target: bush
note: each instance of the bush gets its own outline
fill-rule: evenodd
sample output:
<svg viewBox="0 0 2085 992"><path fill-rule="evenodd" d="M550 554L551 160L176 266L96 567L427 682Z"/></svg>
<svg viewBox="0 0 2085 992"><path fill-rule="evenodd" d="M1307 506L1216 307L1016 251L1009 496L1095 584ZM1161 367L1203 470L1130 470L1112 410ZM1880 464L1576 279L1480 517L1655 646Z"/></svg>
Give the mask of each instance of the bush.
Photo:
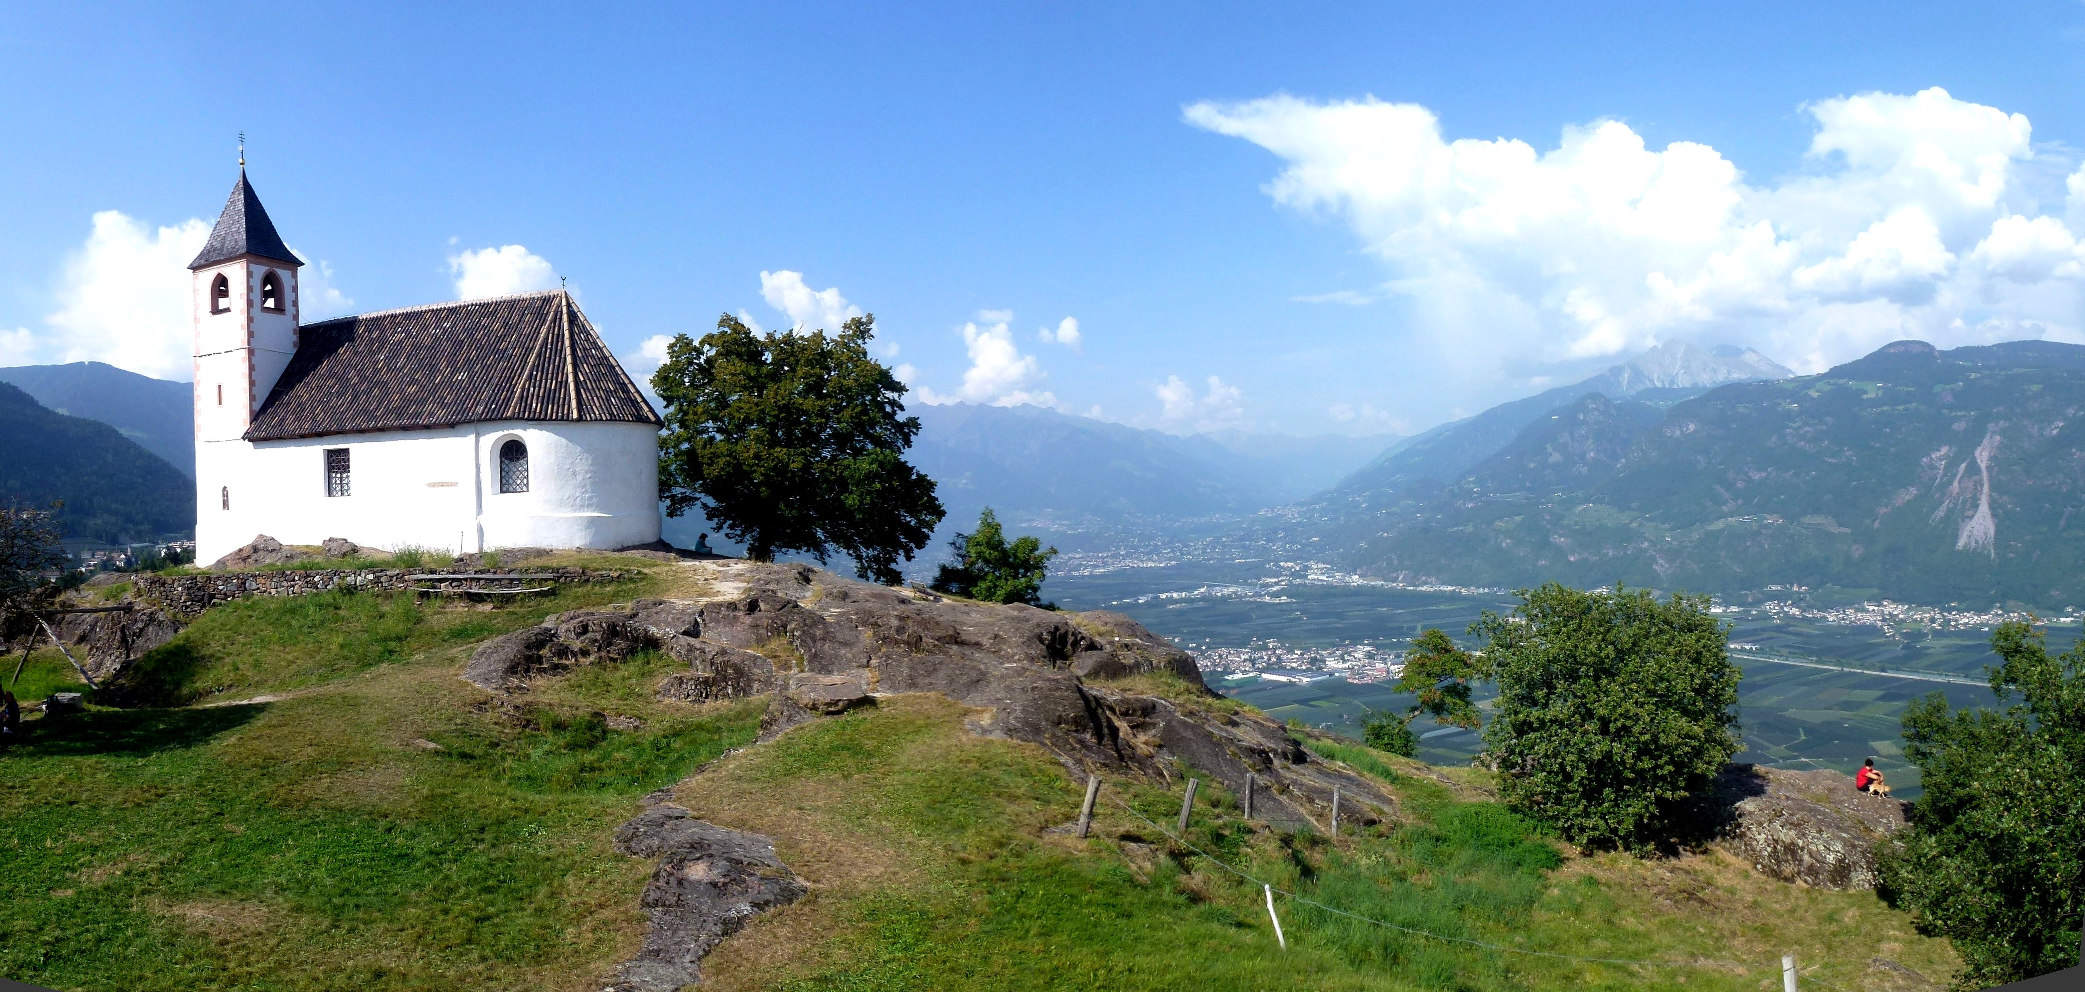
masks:
<svg viewBox="0 0 2085 992"><path fill-rule="evenodd" d="M1910 827L1881 858L1885 893L1912 911L1922 932L1948 937L1965 962L1959 988L1979 988L2026 979L2076 964L2085 905L2085 723L2085 640L2057 659L2049 657L2042 634L2023 622L2001 624L1992 639L2002 663L1990 671L1991 688L2001 703L2020 697L2004 709L1951 710L1944 696L1936 692L1908 708L1902 720L1908 758L1921 769L1924 791L1910 811Z"/></svg>
<svg viewBox="0 0 2085 992"><path fill-rule="evenodd" d="M1415 757L1419 740L1406 719L1387 713L1372 713L1363 724L1364 742L1371 748L1407 757Z"/></svg>
<svg viewBox="0 0 2085 992"><path fill-rule="evenodd" d="M994 512L988 507L982 511L977 529L969 534L958 534L950 544L957 557L954 563L941 566L931 587L935 590L987 602L1038 605L1048 561L1059 553L1054 547L1044 549L1037 538L1025 535L1008 544Z"/></svg>
<svg viewBox="0 0 2085 992"><path fill-rule="evenodd" d="M1647 848L1671 840L1683 816L1741 747L1734 710L1741 673L1727 656L1728 626L1708 614L1710 599L1677 594L1661 603L1647 590L1576 590L1553 583L1519 594L1523 602L1505 617L1489 611L1472 629L1489 637L1482 667L1499 682L1497 715L1485 734L1486 753L1502 775L1501 795L1512 808L1550 824L1581 848Z"/></svg>

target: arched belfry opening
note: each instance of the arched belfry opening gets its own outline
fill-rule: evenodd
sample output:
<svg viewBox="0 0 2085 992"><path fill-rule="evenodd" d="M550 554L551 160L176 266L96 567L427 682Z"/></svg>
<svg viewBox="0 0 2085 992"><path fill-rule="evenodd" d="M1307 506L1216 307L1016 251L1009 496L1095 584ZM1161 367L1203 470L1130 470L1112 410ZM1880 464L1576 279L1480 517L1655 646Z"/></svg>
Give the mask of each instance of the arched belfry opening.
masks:
<svg viewBox="0 0 2085 992"><path fill-rule="evenodd" d="M276 272L270 269L263 275L260 288L260 304L263 309L274 312L283 312L285 308L282 277Z"/></svg>
<svg viewBox="0 0 2085 992"><path fill-rule="evenodd" d="M229 303L231 292L229 278L225 273L220 273L213 278L209 296L211 313L223 313L230 309Z"/></svg>
<svg viewBox="0 0 2085 992"><path fill-rule="evenodd" d="M530 491L530 478L529 455L525 444L520 439L509 439L502 444L499 451L500 493L521 493Z"/></svg>

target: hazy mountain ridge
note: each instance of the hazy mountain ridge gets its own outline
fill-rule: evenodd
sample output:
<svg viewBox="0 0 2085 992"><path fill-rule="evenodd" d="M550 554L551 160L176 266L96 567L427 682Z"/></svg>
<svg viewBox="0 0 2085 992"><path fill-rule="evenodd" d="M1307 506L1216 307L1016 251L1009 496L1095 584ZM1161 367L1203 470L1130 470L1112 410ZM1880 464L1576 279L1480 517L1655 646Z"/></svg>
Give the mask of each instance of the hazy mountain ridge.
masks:
<svg viewBox="0 0 2085 992"><path fill-rule="evenodd" d="M195 513L193 481L177 468L122 435L111 425L51 411L11 384L0 383L0 499L39 507L62 499L61 520L67 536L106 543L140 542L192 533Z"/></svg>
<svg viewBox="0 0 2085 992"><path fill-rule="evenodd" d="M1923 342L1901 342L1821 374L1777 381L1729 384L1670 407L1655 422L1599 413L1596 403L1529 427L1507 450L1556 458L1507 457L1433 490L1349 495L1282 523L1283 538L1311 536L1340 548L1345 563L1380 575L1471 584L1520 585L1552 579L1592 586L1615 581L1729 594L1779 583L1840 587L1856 593L1919 602L2060 604L2085 591L2085 516L2070 528L2085 478L2085 347L2031 341L1939 352ZM1604 455L1619 446L1627 453L1611 463Z"/></svg>
<svg viewBox="0 0 2085 992"><path fill-rule="evenodd" d="M1471 417L1442 425L1398 443L1352 476L1340 481L1325 498L1332 501L1365 500L1408 487L1445 484L1461 477L1546 415L1597 392L1613 399L1628 399L1664 407L1730 382L1786 378L1794 373L1756 351L1724 346L1708 349L1677 341L1663 345L1581 381L1493 407Z"/></svg>
<svg viewBox="0 0 2085 992"><path fill-rule="evenodd" d="M0 382L10 383L53 411L110 425L148 451L194 477L194 402L192 384L155 379L98 362L78 362L69 364L0 368Z"/></svg>
<svg viewBox="0 0 2085 992"><path fill-rule="evenodd" d="M923 425L907 458L935 481L951 525L967 530L983 506L991 506L1007 521L1068 530L1173 530L1186 523L1232 519L1311 494L1334 482L1390 442L1390 438L1300 437L1231 433L1179 436L1029 406L1001 407L915 404L908 409Z"/></svg>

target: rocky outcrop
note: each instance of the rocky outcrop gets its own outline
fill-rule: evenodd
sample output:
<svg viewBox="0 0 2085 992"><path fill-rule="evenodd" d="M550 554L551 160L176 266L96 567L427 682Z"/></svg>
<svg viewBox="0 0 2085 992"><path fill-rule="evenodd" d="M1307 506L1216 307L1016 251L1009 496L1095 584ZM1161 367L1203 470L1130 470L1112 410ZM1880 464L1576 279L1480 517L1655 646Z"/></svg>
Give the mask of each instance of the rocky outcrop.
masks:
<svg viewBox="0 0 2085 992"><path fill-rule="evenodd" d="M1848 776L1832 771L1796 771L1747 765L1734 765L1718 779L1715 799L1719 822L1719 843L1769 877L1831 889L1874 889L1877 883L1876 844L1905 825L1903 802L1857 792Z"/></svg>
<svg viewBox="0 0 2085 992"><path fill-rule="evenodd" d="M179 618L156 608L133 604L131 609L100 613L65 614L55 628L59 638L75 649L75 656L83 655L83 665L97 683L107 682L118 676L135 660L169 641L186 626Z"/></svg>
<svg viewBox="0 0 2085 992"><path fill-rule="evenodd" d="M361 555L365 549L346 539L337 537L330 537L321 542L321 554L327 558L342 558Z"/></svg>
<svg viewBox="0 0 2085 992"><path fill-rule="evenodd" d="M722 828L694 818L687 809L662 802L621 826L615 833L615 846L625 854L659 861L641 899L648 917L647 933L637 957L623 963L602 992L672 992L699 980L699 961L722 940L744 928L754 916L801 899L809 887L778 859L768 838Z"/></svg>
<svg viewBox="0 0 2085 992"><path fill-rule="evenodd" d="M613 661L644 650L663 651L691 666L661 682L661 697L696 702L770 695L761 735L766 739L809 720L871 704L878 694L936 693L973 708L972 731L1042 745L1078 777L1095 770L1128 771L1171 782L1181 771L1221 782L1236 795L1254 781L1256 818L1287 827L1327 826L1333 789L1341 790L1343 823L1368 825L1392 814L1393 801L1364 778L1312 758L1279 723L1258 714L1228 711L1205 686L1192 657L1119 613L1070 614L1021 606L954 602L925 592L857 583L801 566L732 564L725 596L698 603L639 601L626 610L573 612L488 642L469 660L463 678L495 693L525 692L532 680L595 661ZM1184 696L1173 700L1135 691L1114 681L1154 672L1177 678Z"/></svg>
<svg viewBox="0 0 2085 992"><path fill-rule="evenodd" d="M286 564L316 558L312 553L288 547L268 535L257 535L252 542L223 556L209 567L217 571L240 571L266 565Z"/></svg>

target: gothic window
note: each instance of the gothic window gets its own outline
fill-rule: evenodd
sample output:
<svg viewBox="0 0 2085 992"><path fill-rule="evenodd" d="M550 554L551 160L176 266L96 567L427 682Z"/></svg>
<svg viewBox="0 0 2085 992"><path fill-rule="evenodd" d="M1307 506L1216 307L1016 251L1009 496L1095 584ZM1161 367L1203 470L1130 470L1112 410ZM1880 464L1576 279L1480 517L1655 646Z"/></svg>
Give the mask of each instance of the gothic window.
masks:
<svg viewBox="0 0 2085 992"><path fill-rule="evenodd" d="M351 495L349 448L324 449L327 490L327 497L343 497Z"/></svg>
<svg viewBox="0 0 2085 992"><path fill-rule="evenodd" d="M229 310L230 286L227 275L220 273L213 280L210 293L210 313L222 313Z"/></svg>
<svg viewBox="0 0 2085 992"><path fill-rule="evenodd" d="M501 446L499 456L500 493L518 493L530 491L530 479L528 453L525 444L517 439L510 439Z"/></svg>
<svg viewBox="0 0 2085 992"><path fill-rule="evenodd" d="M221 508L224 512L229 510L229 491L228 486L221 488Z"/></svg>
<svg viewBox="0 0 2085 992"><path fill-rule="evenodd" d="M282 312L285 308L283 301L282 282L277 273L271 270L264 274L260 290L262 308L274 312Z"/></svg>
<svg viewBox="0 0 2085 992"><path fill-rule="evenodd" d="M223 388L222 384L216 384L216 393L217 405L222 406L223 404Z"/></svg>

